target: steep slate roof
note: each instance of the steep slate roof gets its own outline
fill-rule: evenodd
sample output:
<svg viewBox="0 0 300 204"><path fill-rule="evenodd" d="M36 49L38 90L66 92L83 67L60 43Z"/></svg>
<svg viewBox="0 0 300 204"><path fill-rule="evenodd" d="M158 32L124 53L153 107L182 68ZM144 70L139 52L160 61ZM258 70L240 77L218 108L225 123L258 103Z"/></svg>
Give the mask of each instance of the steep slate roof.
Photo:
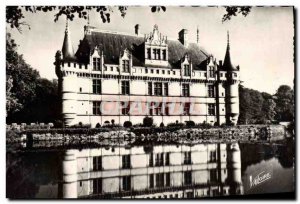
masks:
<svg viewBox="0 0 300 204"><path fill-rule="evenodd" d="M121 34L95 31L92 31L90 35L86 35L83 40L82 40L76 53L76 56L79 62L84 63L89 63L89 54L92 49L93 51L96 45L102 50L104 55L104 62L107 64L119 64L119 59L120 55L126 47L132 53L133 59L133 66L145 66L144 61L144 37L133 36ZM208 55L204 49L200 47L195 43L190 43L186 49L179 41L172 40L168 40L168 55L169 67L176 68L180 68L180 63L178 63L184 56L187 53L191 59L194 69L200 69L200 63L206 59L207 59Z"/></svg>
<svg viewBox="0 0 300 204"><path fill-rule="evenodd" d="M232 64L230 54L230 48L229 35L229 31L227 34L227 48L224 60L223 66L221 68L222 71L237 71L238 69L234 66Z"/></svg>

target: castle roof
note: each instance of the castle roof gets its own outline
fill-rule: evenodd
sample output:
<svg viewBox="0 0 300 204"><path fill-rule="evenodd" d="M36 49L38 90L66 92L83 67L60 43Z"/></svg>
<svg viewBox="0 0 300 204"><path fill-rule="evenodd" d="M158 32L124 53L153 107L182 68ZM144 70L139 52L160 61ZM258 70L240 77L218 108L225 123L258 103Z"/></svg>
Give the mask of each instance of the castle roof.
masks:
<svg viewBox="0 0 300 204"><path fill-rule="evenodd" d="M64 61L74 61L75 59L74 51L70 37L70 35L68 25L68 21L67 21L65 33L62 49L62 53Z"/></svg>
<svg viewBox="0 0 300 204"><path fill-rule="evenodd" d="M76 53L77 60L81 63L89 63L89 54L98 46L99 50L103 51L104 59L105 64L119 64L119 58L122 51L127 48L132 54L133 66L145 66L145 57L144 44L145 40L144 37L128 35L124 34L107 32L103 31L94 31L92 30L90 34L85 35L84 39L80 41L79 47ZM201 63L209 57L206 51L196 43L191 43L186 47L181 43L177 40L167 40L168 48L168 67L173 68L180 68L180 63L178 63L187 53L192 63L194 68L199 70L202 68Z"/></svg>
<svg viewBox="0 0 300 204"><path fill-rule="evenodd" d="M225 56L224 61L222 68L222 70L227 71L237 71L238 69L234 66L232 65L230 53L230 48L229 35L229 31L227 34L227 48Z"/></svg>

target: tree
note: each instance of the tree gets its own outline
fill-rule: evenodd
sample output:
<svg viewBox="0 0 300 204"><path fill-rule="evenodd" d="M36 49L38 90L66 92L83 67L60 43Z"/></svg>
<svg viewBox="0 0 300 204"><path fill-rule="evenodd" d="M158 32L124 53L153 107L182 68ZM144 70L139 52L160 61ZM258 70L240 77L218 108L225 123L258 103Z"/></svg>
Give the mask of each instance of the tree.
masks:
<svg viewBox="0 0 300 204"><path fill-rule="evenodd" d="M277 90L277 91L275 95L276 108L275 106L276 114L276 119L280 121L292 121L294 117L294 91L287 85L281 85Z"/></svg>
<svg viewBox="0 0 300 204"><path fill-rule="evenodd" d="M23 21L22 21L25 17L23 11L32 13L57 11L53 18L56 23L60 16L66 16L66 18L72 21L77 17L78 18L88 19L88 12L93 11L99 13L102 23L109 23L111 19L110 15L116 8L122 17L125 17L128 7L129 6L118 6L114 7L108 6L6 6L6 21L10 26L12 28L16 28L20 32L22 32L22 26L26 26L30 28L30 25ZM251 11L252 6L225 6L226 11L222 19L222 22L228 21L234 16L236 16L240 14L246 17ZM149 6L152 12L166 11L166 6Z"/></svg>

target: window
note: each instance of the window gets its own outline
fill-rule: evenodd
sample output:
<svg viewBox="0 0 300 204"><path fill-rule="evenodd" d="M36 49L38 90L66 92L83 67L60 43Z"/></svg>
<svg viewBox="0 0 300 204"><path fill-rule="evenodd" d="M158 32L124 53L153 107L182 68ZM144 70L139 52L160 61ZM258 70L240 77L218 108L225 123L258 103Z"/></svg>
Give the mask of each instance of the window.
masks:
<svg viewBox="0 0 300 204"><path fill-rule="evenodd" d="M204 73L204 76L207 77L207 73Z"/></svg>
<svg viewBox="0 0 300 204"><path fill-rule="evenodd" d="M121 88L123 96L124 95L129 95L130 94L130 90L129 81L122 81L121 84Z"/></svg>
<svg viewBox="0 0 300 204"><path fill-rule="evenodd" d="M223 77L223 73L220 73L220 77Z"/></svg>
<svg viewBox="0 0 300 204"><path fill-rule="evenodd" d="M175 71L173 71L173 75L175 75Z"/></svg>
<svg viewBox="0 0 300 204"><path fill-rule="evenodd" d="M68 62L68 66L69 68L71 64L69 63L71 62Z"/></svg>
<svg viewBox="0 0 300 204"><path fill-rule="evenodd" d="M170 104L166 103L164 105L165 112L164 113L165 115L169 115L169 105Z"/></svg>
<svg viewBox="0 0 300 204"><path fill-rule="evenodd" d="M192 183L192 175L191 171L188 171L184 172L184 184L187 185L191 185Z"/></svg>
<svg viewBox="0 0 300 204"><path fill-rule="evenodd" d="M183 96L190 96L190 93L189 84L182 84L182 90Z"/></svg>
<svg viewBox="0 0 300 204"><path fill-rule="evenodd" d="M191 160L191 152L184 152L184 164L191 164L192 163Z"/></svg>
<svg viewBox="0 0 300 204"><path fill-rule="evenodd" d="M149 180L150 183L150 188L154 188L154 174L150 174L149 177L150 182Z"/></svg>
<svg viewBox="0 0 300 204"><path fill-rule="evenodd" d="M166 50L162 50L162 54L163 60L166 60Z"/></svg>
<svg viewBox="0 0 300 204"><path fill-rule="evenodd" d="M162 96L162 83L157 82L155 83L154 84L154 95L158 96Z"/></svg>
<svg viewBox="0 0 300 204"><path fill-rule="evenodd" d="M165 70L162 70L162 74L165 74Z"/></svg>
<svg viewBox="0 0 300 204"><path fill-rule="evenodd" d="M80 86L79 91L82 92L82 87L81 88Z"/></svg>
<svg viewBox="0 0 300 204"><path fill-rule="evenodd" d="M154 72L154 70L152 68L151 71L152 75Z"/></svg>
<svg viewBox="0 0 300 204"><path fill-rule="evenodd" d="M216 162L216 151L211 151L209 157L209 161L212 162Z"/></svg>
<svg viewBox="0 0 300 204"><path fill-rule="evenodd" d="M127 169L130 168L130 155L122 155L122 167L123 169Z"/></svg>
<svg viewBox="0 0 300 204"><path fill-rule="evenodd" d="M215 97L214 85L208 85L208 97Z"/></svg>
<svg viewBox="0 0 300 204"><path fill-rule="evenodd" d="M172 72L168 71L168 75L170 75L170 73Z"/></svg>
<svg viewBox="0 0 300 204"><path fill-rule="evenodd" d="M154 102L150 102L149 104L148 102L149 114L152 115L153 115L153 108Z"/></svg>
<svg viewBox="0 0 300 204"><path fill-rule="evenodd" d="M237 73L233 73L234 77L237 77Z"/></svg>
<svg viewBox="0 0 300 204"><path fill-rule="evenodd" d="M156 70L156 73L159 74L159 70Z"/></svg>
<svg viewBox="0 0 300 204"><path fill-rule="evenodd" d="M210 172L210 182L217 182L217 170L215 169L211 169Z"/></svg>
<svg viewBox="0 0 300 204"><path fill-rule="evenodd" d="M208 115L215 115L215 104L208 104Z"/></svg>
<svg viewBox="0 0 300 204"><path fill-rule="evenodd" d="M96 71L101 71L101 67L100 64L101 66L100 59L101 58L98 58L94 57L93 60L93 70Z"/></svg>
<svg viewBox="0 0 300 204"><path fill-rule="evenodd" d="M156 115L162 115L162 103L159 103L157 107L154 108L155 114Z"/></svg>
<svg viewBox="0 0 300 204"><path fill-rule="evenodd" d="M151 59L151 49L149 48L147 48L147 59Z"/></svg>
<svg viewBox="0 0 300 204"><path fill-rule="evenodd" d="M183 112L184 115L189 115L190 113L190 103L184 103L184 107Z"/></svg>
<svg viewBox="0 0 300 204"><path fill-rule="evenodd" d="M111 71L113 71L113 67L111 67Z"/></svg>
<svg viewBox="0 0 300 204"><path fill-rule="evenodd" d="M156 187L163 187L164 185L164 174L163 173L159 173L155 175L156 177Z"/></svg>
<svg viewBox="0 0 300 204"><path fill-rule="evenodd" d="M128 73L130 72L129 65L129 60L122 60L122 71Z"/></svg>
<svg viewBox="0 0 300 204"><path fill-rule="evenodd" d="M94 101L93 104L93 115L101 115L101 108L100 110L101 106L101 102L99 101Z"/></svg>
<svg viewBox="0 0 300 204"><path fill-rule="evenodd" d="M163 166L164 164L164 154L162 153L158 153L157 155L156 153L155 162L155 166Z"/></svg>
<svg viewBox="0 0 300 204"><path fill-rule="evenodd" d="M153 153L150 153L149 158L149 166L152 167L153 167Z"/></svg>
<svg viewBox="0 0 300 204"><path fill-rule="evenodd" d="M96 156L98 157L93 157L93 171L97 171L102 170L102 157L100 156Z"/></svg>
<svg viewBox="0 0 300 204"><path fill-rule="evenodd" d="M97 79L94 79L93 82L93 94L101 94L101 80Z"/></svg>
<svg viewBox="0 0 300 204"><path fill-rule="evenodd" d="M145 72L146 73L148 73L148 69L146 67Z"/></svg>
<svg viewBox="0 0 300 204"><path fill-rule="evenodd" d="M169 187L171 182L169 181L171 180L170 177L170 173L166 173L166 186L168 186Z"/></svg>
<svg viewBox="0 0 300 204"><path fill-rule="evenodd" d="M161 59L160 54L160 49L153 49L153 55L155 60L160 60Z"/></svg>
<svg viewBox="0 0 300 204"><path fill-rule="evenodd" d="M168 90L168 83L164 83L164 96L168 96L169 95Z"/></svg>
<svg viewBox="0 0 300 204"><path fill-rule="evenodd" d="M152 89L153 89L152 82L148 82L148 95L152 95L153 94Z"/></svg>
<svg viewBox="0 0 300 204"><path fill-rule="evenodd" d="M128 115L129 114L130 106L130 102L126 102L125 104L125 102L121 102L122 109L121 110L122 115Z"/></svg>
<svg viewBox="0 0 300 204"><path fill-rule="evenodd" d="M126 191L130 191L131 189L131 177L129 176L124 176L122 179L122 190Z"/></svg>
<svg viewBox="0 0 300 204"><path fill-rule="evenodd" d="M209 77L213 78L214 76L214 67L210 66L212 67L209 67Z"/></svg>
<svg viewBox="0 0 300 204"><path fill-rule="evenodd" d="M93 179L93 194L98 194L102 193L102 179L100 178L96 178L98 179Z"/></svg>
<svg viewBox="0 0 300 204"><path fill-rule="evenodd" d="M165 165L170 165L170 154L168 151L165 155Z"/></svg>
<svg viewBox="0 0 300 204"><path fill-rule="evenodd" d="M188 65L184 65L184 76L190 76L191 74L190 70L190 66Z"/></svg>
<svg viewBox="0 0 300 204"><path fill-rule="evenodd" d="M79 65L79 69L82 69L82 65L80 63Z"/></svg>
<svg viewBox="0 0 300 204"><path fill-rule="evenodd" d="M157 59L160 60L161 58L160 49L158 49L157 52Z"/></svg>

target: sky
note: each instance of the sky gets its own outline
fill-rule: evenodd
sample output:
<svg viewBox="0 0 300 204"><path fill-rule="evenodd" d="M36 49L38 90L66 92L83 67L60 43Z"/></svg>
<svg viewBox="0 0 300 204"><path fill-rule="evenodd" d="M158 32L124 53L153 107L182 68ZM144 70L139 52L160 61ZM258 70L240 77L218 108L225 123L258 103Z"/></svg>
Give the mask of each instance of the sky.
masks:
<svg viewBox="0 0 300 204"><path fill-rule="evenodd" d="M240 15L233 18L229 21L222 23L222 18L225 13L225 7L167 7L166 12L152 13L149 7L129 7L125 18L122 17L116 8L112 8L111 23L102 23L99 14L92 12L90 14L90 25L94 26L100 29L134 34L134 26L140 23L140 32L143 34L148 34L153 30L153 26L157 24L160 32L164 35L168 36L168 39L178 39L178 32L183 28L188 29L188 36L190 41L196 42L196 34L197 26L199 29L199 43L207 52L211 54L219 60L224 60L227 40L227 30L230 34L230 39L231 59L234 65L239 65L240 69L242 84L246 87L274 94L280 85L286 84L293 87L294 73L294 69L293 56L294 52L293 39L294 34L293 15L293 7L253 7L251 12L246 18ZM7 26L7 32L10 32L18 45L18 52L23 55L27 63L39 71L41 76L50 79L56 79L55 70L53 63L55 54L57 50L61 50L63 42L66 20L62 15L57 22L54 22L54 12L33 14L26 12L24 21L30 25L30 29L24 26L21 34L16 29L12 29ZM88 22L83 19L76 19L68 24L74 49L76 51L78 47L79 41L84 35L84 26Z"/></svg>

